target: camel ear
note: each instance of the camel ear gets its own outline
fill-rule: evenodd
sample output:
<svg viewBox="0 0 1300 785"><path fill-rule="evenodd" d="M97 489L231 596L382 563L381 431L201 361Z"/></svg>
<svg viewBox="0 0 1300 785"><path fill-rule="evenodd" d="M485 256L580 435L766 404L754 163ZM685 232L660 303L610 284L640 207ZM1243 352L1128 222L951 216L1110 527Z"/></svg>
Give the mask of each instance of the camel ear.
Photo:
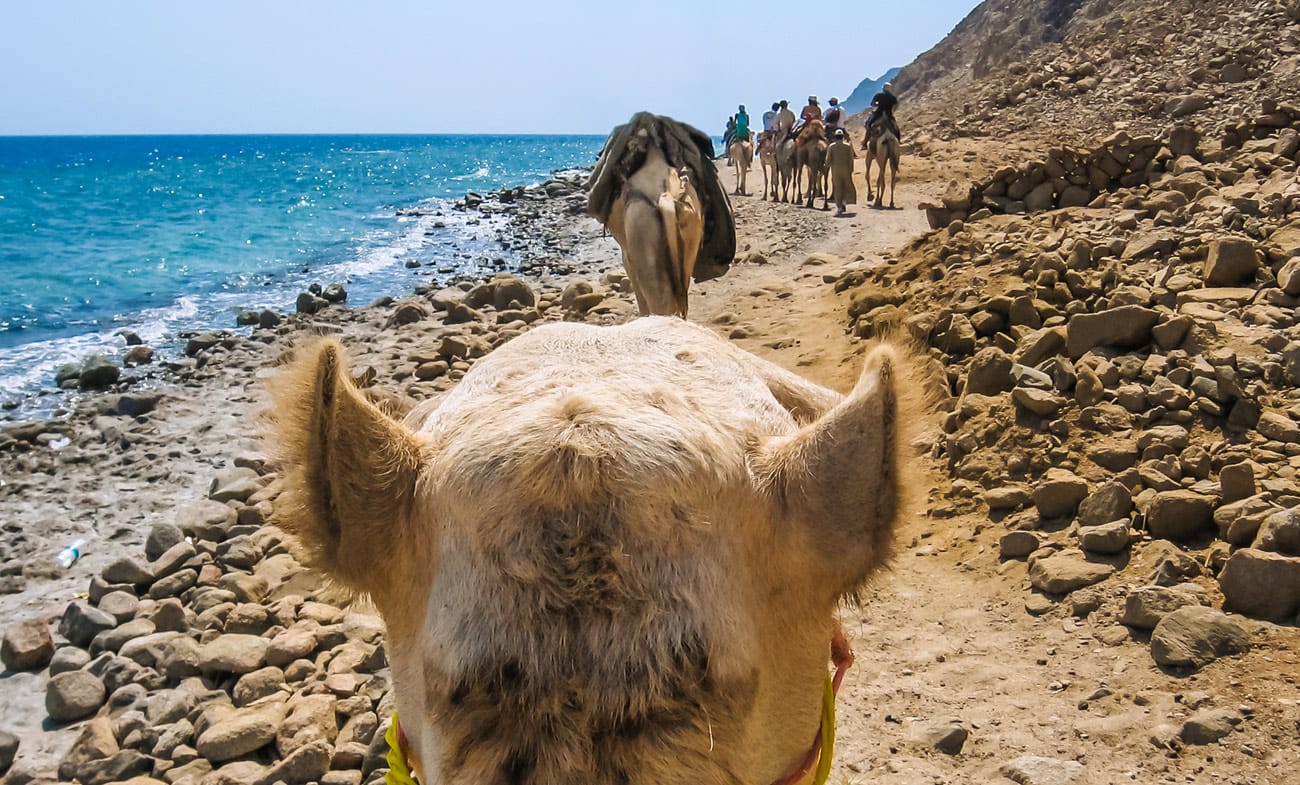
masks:
<svg viewBox="0 0 1300 785"><path fill-rule="evenodd" d="M410 543L409 514L422 461L419 443L414 435L368 400L355 386L347 370L346 354L336 341L327 340L310 349L275 381L270 415L272 447L282 469L284 490L276 502L276 523L304 544L314 565L345 586L358 592L374 592L386 574L391 574L398 546Z"/></svg>
<svg viewBox="0 0 1300 785"><path fill-rule="evenodd" d="M755 466L761 490L771 499L778 520L789 522L805 533L814 557L831 581L836 598L856 591L871 572L888 559L897 525L904 509L906 486L902 450L906 441L899 429L906 419L900 412L898 372L902 361L896 349L882 345L868 355L862 375L851 394L792 436L775 438L763 446Z"/></svg>

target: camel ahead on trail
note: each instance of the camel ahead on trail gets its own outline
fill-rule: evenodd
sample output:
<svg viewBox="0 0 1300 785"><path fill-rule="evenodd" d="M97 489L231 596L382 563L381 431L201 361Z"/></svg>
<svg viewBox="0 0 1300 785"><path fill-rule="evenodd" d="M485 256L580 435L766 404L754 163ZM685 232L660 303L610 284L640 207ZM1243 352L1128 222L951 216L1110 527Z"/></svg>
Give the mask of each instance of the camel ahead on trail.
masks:
<svg viewBox="0 0 1300 785"><path fill-rule="evenodd" d="M779 193L778 135L774 132L766 132L759 135L758 155L764 178L763 195L762 200L767 201L770 197L772 201L776 201Z"/></svg>
<svg viewBox="0 0 1300 785"><path fill-rule="evenodd" d="M808 122L799 133L797 139L797 161L795 179L796 200L801 201L806 194L807 207L813 207L815 198L824 195L825 154L828 146L824 125L820 120L814 119ZM801 190L801 180L805 175L808 179L807 191Z"/></svg>
<svg viewBox="0 0 1300 785"><path fill-rule="evenodd" d="M900 141L890 128L883 128L874 142L874 158L880 169L877 182L874 207L883 208L883 191L885 186L886 164L890 170L890 192L889 209L896 209L894 195L900 160ZM867 176L868 188L870 191L870 172L872 157L870 154L867 159ZM868 193L868 199L872 198Z"/></svg>
<svg viewBox="0 0 1300 785"><path fill-rule="evenodd" d="M728 154L735 168L736 185L733 195L748 195L747 186L747 174L752 165L754 154L753 145L749 139L735 139L728 149Z"/></svg>
<svg viewBox="0 0 1300 785"><path fill-rule="evenodd" d="M790 202L789 194L791 185L796 178L798 164L796 140L787 138L779 144L776 154L777 158L777 166L781 181L781 202ZM796 186L796 201L797 197L797 184Z"/></svg>
<svg viewBox="0 0 1300 785"><path fill-rule="evenodd" d="M679 121L642 112L612 132L588 183L588 213L604 224L620 245L625 269L642 315L675 315L684 318L688 315L688 290L691 280L703 281L723 275L735 254L735 227L730 205L713 161L713 142L701 132Z"/></svg>
<svg viewBox="0 0 1300 785"><path fill-rule="evenodd" d="M339 584L369 598L385 622L385 651L392 673L391 766L428 783L767 785L808 781L812 768L829 771L834 743L834 694L852 657L835 612L890 555L895 529L919 494L909 484L912 473L909 362L887 345L867 353L861 377L847 397L815 385L684 320L651 316L614 327L551 323L509 341L478 361L454 390L395 419L376 406L353 383L341 345L332 338L304 351L279 379L271 417L283 491L276 501L276 522L303 543L308 560Z"/></svg>

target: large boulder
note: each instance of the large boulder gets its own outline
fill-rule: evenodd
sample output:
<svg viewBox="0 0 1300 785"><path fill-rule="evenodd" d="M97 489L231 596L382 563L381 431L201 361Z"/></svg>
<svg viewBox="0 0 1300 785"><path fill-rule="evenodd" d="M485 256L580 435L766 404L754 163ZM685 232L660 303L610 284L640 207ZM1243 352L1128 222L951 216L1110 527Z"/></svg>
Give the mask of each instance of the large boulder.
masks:
<svg viewBox="0 0 1300 785"><path fill-rule="evenodd" d="M1208 257L1204 267L1203 276L1206 286L1217 287L1232 286L1253 281L1254 275L1261 265L1253 242L1247 239L1230 237L1213 240L1210 244Z"/></svg>
<svg viewBox="0 0 1300 785"><path fill-rule="evenodd" d="M1129 488L1122 483L1112 480L1102 484L1078 504L1078 520L1081 526L1097 526L1128 518L1133 508L1133 499Z"/></svg>
<svg viewBox="0 0 1300 785"><path fill-rule="evenodd" d="M972 360L967 374L966 393L990 396L1011 390L1014 385L1012 374L1013 364L1012 358L999 348L989 347L979 351Z"/></svg>
<svg viewBox="0 0 1300 785"><path fill-rule="evenodd" d="M1172 587L1156 586L1145 586L1132 590L1126 598L1125 607L1121 620L1122 624L1140 629L1153 629L1163 617L1174 611L1184 607L1201 604L1196 595Z"/></svg>
<svg viewBox="0 0 1300 785"><path fill-rule="evenodd" d="M1115 570L1114 566L1086 561L1082 553L1075 550L1067 550L1048 555L1029 559L1029 579L1033 587L1050 594L1067 594L1078 589L1098 583L1113 574Z"/></svg>
<svg viewBox="0 0 1300 785"><path fill-rule="evenodd" d="M1293 556L1300 556L1300 506L1279 511L1265 518L1251 546L1257 550L1274 551Z"/></svg>
<svg viewBox="0 0 1300 785"><path fill-rule="evenodd" d="M1294 620L1300 611L1300 558L1251 549L1242 549L1232 554L1219 576L1219 584L1225 598L1224 609L1272 622L1288 622Z"/></svg>
<svg viewBox="0 0 1300 785"><path fill-rule="evenodd" d="M1136 305L1126 305L1096 313L1075 315L1068 321L1066 339L1068 355L1076 359L1095 347L1141 348L1152 341L1152 329L1160 320L1160 313L1156 310Z"/></svg>
<svg viewBox="0 0 1300 785"><path fill-rule="evenodd" d="M1165 615L1153 629L1151 639L1151 652L1154 660L1162 666L1199 668L1220 657L1247 651L1250 646L1249 634L1243 624L1224 613L1215 609L1197 605L1184 607Z"/></svg>
<svg viewBox="0 0 1300 785"><path fill-rule="evenodd" d="M1087 482L1073 473L1063 469L1050 469L1039 483L1033 494L1034 502L1042 518L1047 519L1073 515L1080 502L1087 496L1088 490Z"/></svg>
<svg viewBox="0 0 1300 785"><path fill-rule="evenodd" d="M1213 506L1211 499L1189 490L1172 490L1156 494L1147 510L1147 528L1152 537L1177 541L1186 541L1210 532L1214 529Z"/></svg>

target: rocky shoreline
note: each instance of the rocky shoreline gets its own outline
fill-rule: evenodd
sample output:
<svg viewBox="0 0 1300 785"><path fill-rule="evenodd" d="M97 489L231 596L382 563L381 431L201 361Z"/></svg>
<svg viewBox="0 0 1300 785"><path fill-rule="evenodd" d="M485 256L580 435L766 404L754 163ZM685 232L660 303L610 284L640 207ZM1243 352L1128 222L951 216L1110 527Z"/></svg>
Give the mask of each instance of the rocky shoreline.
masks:
<svg viewBox="0 0 1300 785"><path fill-rule="evenodd" d="M634 313L615 247L595 222L575 219L585 204L578 175L461 201L456 207L502 218L497 242L520 261L518 275L463 276L446 286L418 285L406 295L350 309L341 286L302 293L296 314L244 313L238 319L251 329L192 333L181 356L122 370L108 383L87 385L64 417L0 426L0 500L7 513L0 545L0 617L17 622L6 629L4 666L14 674L0 685L0 732L0 771L10 768L12 737L25 739L7 783L76 779L88 785L148 774L174 782L362 782L382 777L382 736L376 716L386 719L387 680L377 618L351 612L302 569L268 523L277 487L256 440L262 382L297 345L323 334L337 334L351 347L364 381L395 412L450 388L478 357L536 324L555 320L622 321ZM255 777L244 746L252 743L245 708L280 729L327 714L325 703L354 720L328 732L329 750L316 732L278 741ZM66 571L54 563L61 547L84 539L82 559ZM231 758L241 759L231 772L209 774L203 760L218 768ZM232 747L206 732L214 727L239 738ZM294 658L267 644L283 635ZM70 725L105 707L108 712L87 723Z"/></svg>

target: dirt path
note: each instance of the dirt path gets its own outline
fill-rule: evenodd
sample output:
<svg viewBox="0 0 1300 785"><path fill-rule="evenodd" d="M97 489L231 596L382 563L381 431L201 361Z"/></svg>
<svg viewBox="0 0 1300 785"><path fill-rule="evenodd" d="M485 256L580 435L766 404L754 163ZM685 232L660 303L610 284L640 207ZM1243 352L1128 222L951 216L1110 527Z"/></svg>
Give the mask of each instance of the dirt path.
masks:
<svg viewBox="0 0 1300 785"><path fill-rule="evenodd" d="M1074 780L1041 773L1032 783L1205 782L1279 784L1296 782L1300 635L1295 628L1255 627L1256 648L1248 655L1216 661L1191 677L1166 674L1154 664L1145 641L1102 611L1076 618L1067 599L1038 616L1026 609L1030 594L1024 561L1001 562L996 541L1005 530L980 516L947 517L943 492L949 486L944 468L927 460L931 497L928 515L905 525L896 562L876 580L861 608L844 610L843 618L858 655L839 705L839 742L832 782L913 784L1011 782L999 773L1001 765L1027 754L1052 759L1051 765L1078 772ZM828 386L845 392L857 379L864 343L846 334L848 301L826 283L848 268L881 264L883 255L928 229L918 202L943 192L942 166L928 160L912 168L928 180L899 184L897 212L861 209L851 218L743 197L734 198L740 235L740 258L759 252L766 264L740 263L725 277L692 290L692 317L753 352ZM1169 737L1196 709L1241 708L1247 718L1222 742L1175 751L1155 745L1153 737ZM935 739L950 735L953 724L970 734L957 755L936 750ZM1121 605L1128 586L1105 584L1110 606ZM1120 578L1135 586L1146 582L1136 565Z"/></svg>

